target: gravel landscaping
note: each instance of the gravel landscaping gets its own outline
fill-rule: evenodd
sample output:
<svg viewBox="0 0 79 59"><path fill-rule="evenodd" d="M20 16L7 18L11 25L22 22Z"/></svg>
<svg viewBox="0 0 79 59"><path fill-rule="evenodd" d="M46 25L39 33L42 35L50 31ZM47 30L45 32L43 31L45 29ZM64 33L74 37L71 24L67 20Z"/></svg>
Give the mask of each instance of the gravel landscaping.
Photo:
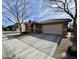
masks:
<svg viewBox="0 0 79 59"><path fill-rule="evenodd" d="M78 59L76 57L72 57L67 55L68 56L64 57L61 55L68 50L66 49L73 44L70 40L71 39L63 38L60 44L57 48L55 52L54 57L57 59Z"/></svg>

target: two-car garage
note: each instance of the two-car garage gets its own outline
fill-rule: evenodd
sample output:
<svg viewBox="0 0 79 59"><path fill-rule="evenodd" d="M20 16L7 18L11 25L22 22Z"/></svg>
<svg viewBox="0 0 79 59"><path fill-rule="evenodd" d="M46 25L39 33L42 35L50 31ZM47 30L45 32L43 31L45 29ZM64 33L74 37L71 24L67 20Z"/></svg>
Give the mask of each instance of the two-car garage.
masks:
<svg viewBox="0 0 79 59"><path fill-rule="evenodd" d="M58 24L60 25L43 25L42 29L43 33L47 33L54 34L62 34L62 28L63 30L62 24Z"/></svg>
<svg viewBox="0 0 79 59"><path fill-rule="evenodd" d="M67 24L66 20L62 19L64 20L57 19L59 20L50 20L42 22L42 33L57 34L62 34L67 31L64 30L67 29Z"/></svg>

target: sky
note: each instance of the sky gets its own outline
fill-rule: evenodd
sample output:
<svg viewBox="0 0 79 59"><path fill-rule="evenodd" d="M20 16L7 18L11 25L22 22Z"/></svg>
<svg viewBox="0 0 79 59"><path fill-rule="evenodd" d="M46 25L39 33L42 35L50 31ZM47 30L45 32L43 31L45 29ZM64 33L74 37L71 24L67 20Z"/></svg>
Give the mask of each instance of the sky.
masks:
<svg viewBox="0 0 79 59"><path fill-rule="evenodd" d="M58 19L61 18L59 19L64 18L71 18L69 15L64 12L59 12L61 11L55 12L55 10L54 12L55 8L51 8L48 6L51 6L49 2L49 0L26 0L26 4L28 2L29 3L26 7L27 15L24 16L26 16L25 21L25 22L29 20L36 21L37 21L37 22L46 20L51 19ZM3 8L2 8L4 13L5 12L5 14L3 13L3 16L2 23L6 26L14 24L6 18L5 15L8 15L6 14L9 13L11 15L8 11L8 10L5 9L5 7L9 8L7 4L7 0L3 0L2 4L3 2ZM72 8L74 7L73 0L72 3L69 4L70 8ZM71 9L71 11L74 15L74 12L75 14L74 9ZM13 1L11 5L15 3L16 0L13 0ZM22 10L21 9L23 8L20 7L20 13ZM15 18L14 17L10 18L14 20ZM19 2L19 4L21 3L23 2ZM63 0L63 1L64 1L65 0Z"/></svg>

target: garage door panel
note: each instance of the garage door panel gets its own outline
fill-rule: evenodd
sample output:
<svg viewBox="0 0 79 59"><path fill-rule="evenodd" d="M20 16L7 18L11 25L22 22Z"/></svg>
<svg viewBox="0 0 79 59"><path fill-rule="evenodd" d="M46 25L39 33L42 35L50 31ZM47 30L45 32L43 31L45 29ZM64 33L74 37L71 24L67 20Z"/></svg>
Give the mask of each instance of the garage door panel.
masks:
<svg viewBox="0 0 79 59"><path fill-rule="evenodd" d="M62 30L63 28L62 24L58 24L56 25L43 25L43 33L47 33L56 34L62 34Z"/></svg>

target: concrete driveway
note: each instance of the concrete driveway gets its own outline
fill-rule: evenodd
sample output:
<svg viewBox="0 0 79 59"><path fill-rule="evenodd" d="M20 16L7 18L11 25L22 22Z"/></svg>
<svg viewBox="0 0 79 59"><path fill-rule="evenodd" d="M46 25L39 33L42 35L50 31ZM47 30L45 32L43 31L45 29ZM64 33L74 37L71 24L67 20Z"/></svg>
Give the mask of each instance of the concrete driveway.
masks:
<svg viewBox="0 0 79 59"><path fill-rule="evenodd" d="M61 39L61 36L60 35L50 34L30 34L32 35L27 35L25 36L21 39L20 40L26 44L27 44L32 47L39 50L40 51L47 54L47 55L52 56L53 56L55 51L58 44Z"/></svg>
<svg viewBox="0 0 79 59"><path fill-rule="evenodd" d="M61 39L61 36L60 35L50 34L32 34L28 35L25 35L20 38L22 39L16 38L18 39L11 39L4 42L3 43L4 48L3 48L7 53L5 54L9 56L9 54L11 59L11 55L15 55L17 57L13 57L16 59L20 58L23 59L21 58L28 59L26 57L30 58L31 59L32 59L31 57L34 57L32 58L35 59L35 58L38 59L54 59L53 56L58 44Z"/></svg>

